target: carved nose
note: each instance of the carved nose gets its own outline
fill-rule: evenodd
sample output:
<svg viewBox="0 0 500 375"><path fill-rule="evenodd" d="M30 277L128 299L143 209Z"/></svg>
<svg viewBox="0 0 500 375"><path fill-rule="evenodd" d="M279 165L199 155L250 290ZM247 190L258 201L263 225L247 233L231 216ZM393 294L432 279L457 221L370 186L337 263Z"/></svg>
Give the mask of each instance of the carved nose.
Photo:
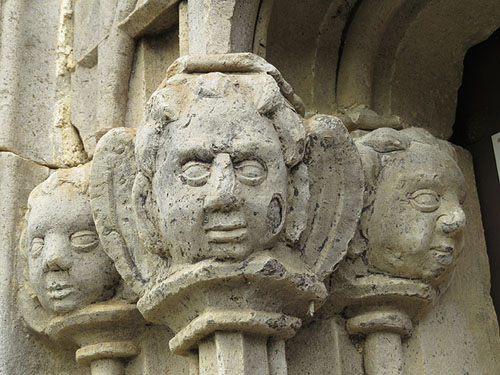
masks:
<svg viewBox="0 0 500 375"><path fill-rule="evenodd" d="M64 271L68 270L71 266L71 250L69 240L64 238L64 236L56 235L47 235L45 238L45 242L42 256L43 256L43 272L56 271Z"/></svg>
<svg viewBox="0 0 500 375"><path fill-rule="evenodd" d="M205 200L205 209L218 210L229 209L233 207L237 204L237 198L234 191L235 187L235 176L231 159L228 153L220 153L214 159L212 167L212 171L209 182L210 186L210 190Z"/></svg>
<svg viewBox="0 0 500 375"><path fill-rule="evenodd" d="M438 224L443 232L448 235L462 231L465 226L466 222L466 217L463 210L460 206L455 208L452 212L441 216L438 220Z"/></svg>

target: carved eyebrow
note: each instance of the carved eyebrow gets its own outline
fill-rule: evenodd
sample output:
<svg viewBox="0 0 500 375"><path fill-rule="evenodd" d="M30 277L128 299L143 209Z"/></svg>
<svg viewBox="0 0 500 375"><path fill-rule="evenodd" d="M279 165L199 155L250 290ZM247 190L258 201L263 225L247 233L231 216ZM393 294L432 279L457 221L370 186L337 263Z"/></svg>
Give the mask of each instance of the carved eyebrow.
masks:
<svg viewBox="0 0 500 375"><path fill-rule="evenodd" d="M43 217L35 216L31 214L28 220L27 233L29 238L33 238L34 237L43 235L47 230L49 226L50 222L47 222Z"/></svg>
<svg viewBox="0 0 500 375"><path fill-rule="evenodd" d="M271 151L274 151L275 145L269 142L257 142L252 141L248 142L235 142L233 145L233 149L231 153L234 158L239 159L246 158L250 158L261 155L265 155ZM280 150L281 153L281 147Z"/></svg>
<svg viewBox="0 0 500 375"><path fill-rule="evenodd" d="M185 163L194 159L209 162L215 157L214 152L212 148L208 144L204 143L199 143L195 144L187 144L181 145L178 150L178 154L177 156L179 164L182 165Z"/></svg>

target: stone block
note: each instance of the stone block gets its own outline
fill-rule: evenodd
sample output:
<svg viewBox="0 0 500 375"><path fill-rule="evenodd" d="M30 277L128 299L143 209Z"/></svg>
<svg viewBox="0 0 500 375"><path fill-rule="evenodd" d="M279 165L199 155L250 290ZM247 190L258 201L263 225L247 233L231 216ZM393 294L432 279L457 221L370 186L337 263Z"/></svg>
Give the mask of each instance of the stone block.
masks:
<svg viewBox="0 0 500 375"><path fill-rule="evenodd" d="M295 337L287 342L286 347L288 370L288 375L308 375L331 374L354 375L363 374L362 361L362 357L360 352L356 346L352 343L344 327L346 323L341 317L335 317L312 322L302 328Z"/></svg>
<svg viewBox="0 0 500 375"><path fill-rule="evenodd" d="M467 218L467 224L464 235L465 242L462 256L457 265L454 276L449 288L436 305L420 322L415 328L414 333L405 346L406 366L409 374L417 373L426 375L439 374L497 374L500 367L500 359L497 354L500 350L500 342L498 322L491 300L489 267L474 176L471 156L466 150L456 147L459 164L465 176L467 196L464 206Z"/></svg>
<svg viewBox="0 0 500 375"><path fill-rule="evenodd" d="M136 45L135 56L129 86L129 93L126 118L125 119L125 127L137 128L141 123L143 116L146 103L154 92L165 78L167 69L173 61L179 57L179 50L178 29L174 28L158 35L146 36L140 39Z"/></svg>
<svg viewBox="0 0 500 375"><path fill-rule="evenodd" d="M77 129L87 154L92 155L93 150L97 141L96 133L97 131L97 112L98 90L98 73L97 66L87 67L78 64L71 76L71 91L72 99L71 118L73 126Z"/></svg>
<svg viewBox="0 0 500 375"><path fill-rule="evenodd" d="M74 20L74 57L76 62L80 61L96 47L99 41L99 32L100 28L99 21L99 0L91 0L89 1L75 1L73 18Z"/></svg>
<svg viewBox="0 0 500 375"><path fill-rule="evenodd" d="M2 19L0 64L2 68L0 72L0 113L0 150L8 150L46 165L54 164L53 150L52 129L54 104L56 41L58 22L59 0L50 0L20 1L14 0L2 3Z"/></svg>
<svg viewBox="0 0 500 375"><path fill-rule="evenodd" d="M16 295L17 289L21 286L18 282L24 278L24 262L18 247L19 236L27 204L28 195L33 188L50 174L48 168L22 158L9 152L0 152L0 194L1 198L0 213L2 220L0 224L0 296L0 362L0 374L20 374L27 375L44 374L85 375L84 369L78 369L72 357L74 353L51 345L45 338L31 333L25 328L17 310Z"/></svg>

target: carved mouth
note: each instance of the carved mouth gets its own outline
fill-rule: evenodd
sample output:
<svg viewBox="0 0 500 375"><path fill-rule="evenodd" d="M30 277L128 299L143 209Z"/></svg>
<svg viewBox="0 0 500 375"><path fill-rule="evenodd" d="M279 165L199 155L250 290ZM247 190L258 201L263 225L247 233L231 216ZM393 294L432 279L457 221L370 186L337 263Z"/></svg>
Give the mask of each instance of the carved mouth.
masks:
<svg viewBox="0 0 500 375"><path fill-rule="evenodd" d="M60 300L65 298L74 292L75 290L72 285L58 284L53 284L47 288L48 292L48 296L52 299Z"/></svg>
<svg viewBox="0 0 500 375"><path fill-rule="evenodd" d="M210 227L206 229L207 236L208 238L208 242L221 243L225 243L238 242L242 240L246 237L247 231L246 224L242 222L234 222L236 223L217 224Z"/></svg>
<svg viewBox="0 0 500 375"><path fill-rule="evenodd" d="M455 249L453 246L447 245L439 245L441 246L432 247L431 250L432 250L439 253L447 254L451 254L453 253Z"/></svg>
<svg viewBox="0 0 500 375"><path fill-rule="evenodd" d="M441 265L447 266L451 264L454 260L454 255L455 249L454 244L450 243L444 243L437 246L432 247L431 250L432 251L434 256Z"/></svg>

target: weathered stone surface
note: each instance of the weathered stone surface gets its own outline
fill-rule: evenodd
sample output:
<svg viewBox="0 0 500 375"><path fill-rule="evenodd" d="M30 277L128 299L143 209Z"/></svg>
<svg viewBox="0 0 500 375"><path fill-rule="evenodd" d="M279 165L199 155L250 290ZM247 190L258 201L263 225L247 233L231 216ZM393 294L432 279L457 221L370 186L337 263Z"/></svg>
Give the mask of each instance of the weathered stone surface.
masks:
<svg viewBox="0 0 500 375"><path fill-rule="evenodd" d="M423 127L439 138L447 139L451 136L456 110L457 93L461 83L464 56L468 49L485 39L499 27L500 16L496 11L498 4L493 0L479 0L475 2L467 2L424 0L414 4L407 1L399 1L379 3L364 0L357 9L355 17L346 32L345 45L339 65L336 90L338 106L348 106L355 104L366 104L382 115L399 115L412 126Z"/></svg>
<svg viewBox="0 0 500 375"><path fill-rule="evenodd" d="M352 375L356 375L363 374L362 360L362 356L360 352L350 339L345 329L345 321L339 317L335 317L313 322L302 328L293 339L289 340L286 345L286 351L288 367L288 374L293 375L341 374Z"/></svg>
<svg viewBox="0 0 500 375"><path fill-rule="evenodd" d="M74 5L74 35L75 35L73 47L75 61L80 65L82 64L82 60L89 59L88 55L90 55L92 50L96 50L97 45L100 39L99 34L101 28L99 24L100 17L99 16L100 7L99 0L93 0L89 1L76 1ZM94 58L98 58L96 54Z"/></svg>
<svg viewBox="0 0 500 375"><path fill-rule="evenodd" d="M404 346L407 371L413 373L432 374L442 372L495 374L500 367L500 362L497 355L500 345L498 322L489 296L490 284L488 261L483 233L472 162L470 153L456 146L459 165L465 176L467 196L463 206L467 217L467 224L464 231L464 249L461 258L457 264L452 281L446 293L440 297L439 301L420 321L414 328L412 336Z"/></svg>
<svg viewBox="0 0 500 375"><path fill-rule="evenodd" d="M152 94L161 83L165 77L165 73L172 62L179 57L179 51L178 30L174 28L159 35L147 36L140 39L136 46L135 56L129 86L127 110L125 121L125 127L136 128L143 122L144 111L147 102L150 98Z"/></svg>
<svg viewBox="0 0 500 375"><path fill-rule="evenodd" d="M76 98L74 107L76 113L72 115L72 119L81 136L87 154L92 157L97 141L111 128L124 125L127 107L130 77L134 55L134 39L119 27L120 23L132 12L136 4L136 0L125 0L127 1L89 2L75 6L76 10L74 19L76 38L76 68L75 77L72 77L72 91ZM95 27L92 34L86 33L90 21Z"/></svg>
<svg viewBox="0 0 500 375"><path fill-rule="evenodd" d="M6 1L1 10L2 20L1 43L2 47L1 56L0 88L1 92L0 118L2 123L0 130L0 150L9 151L43 164L54 164L52 133L54 99L56 42L58 22L59 4L58 0L47 1Z"/></svg>
<svg viewBox="0 0 500 375"><path fill-rule="evenodd" d="M18 268L19 253L18 246L21 224L27 204L27 197L32 188L45 179L49 173L49 169L9 152L0 152L0 193L2 198L0 206L0 214L2 218L0 226L0 263L1 267L0 278L0 345L2 349L0 353L0 374L15 374L21 372L28 375L35 374L42 372L48 373L59 366L62 374L68 374L75 369L71 366L66 368L62 367L63 362L68 359L68 352L59 353L53 348L47 347L43 340L32 336L23 326L18 314L16 299L16 291L20 285L16 281L23 271Z"/></svg>
<svg viewBox="0 0 500 375"><path fill-rule="evenodd" d="M22 287L18 296L20 311L27 325L37 334L44 335L63 347L71 348L76 345L76 359L79 364L92 368L92 374L101 374L110 371L114 374L124 374L122 361L138 354L137 344L133 340L141 331L143 322L135 304L126 302L127 296L120 284L120 278L111 260L103 251L92 217L88 192L90 163L73 168L57 170L30 193L26 215L27 227L21 240L21 250L27 258L27 268L28 282Z"/></svg>
<svg viewBox="0 0 500 375"><path fill-rule="evenodd" d="M368 248L365 255L370 271L383 273L396 276L421 280L432 285L436 285L444 280L453 269L461 253L463 245L463 232L466 222L465 214L461 205L465 199L465 181L462 173L453 159L455 153L449 144L435 139L428 133L415 129L409 129L397 132L390 129L379 129L357 140L364 164L366 181L365 207L372 207L362 216L361 225L362 240L353 245L353 251L360 255L364 248L357 248L365 241Z"/></svg>
<svg viewBox="0 0 500 375"><path fill-rule="evenodd" d="M336 97L336 86L339 58L342 54L343 44L343 33L348 27L354 11L353 8L357 2L353 0L334 0L330 1L316 0L263 0L261 6L253 52L264 57L272 64L277 66L303 100L310 115L319 113L334 114L337 108Z"/></svg>
<svg viewBox="0 0 500 375"><path fill-rule="evenodd" d="M103 251L93 223L88 192L88 177L90 170L90 164L70 169L61 169L54 173L50 177L31 192L28 201L26 237L23 242L26 247L24 251L28 260L29 282L43 308L57 314L65 313L80 309L90 304L108 299L113 296L119 281L119 277L110 259Z"/></svg>
<svg viewBox="0 0 500 375"><path fill-rule="evenodd" d="M253 0L232 0L226 1L206 0L195 0L188 2L189 36L189 53L192 55L202 55L219 54L241 52L248 52L252 51L253 38L258 9L259 9L259 1Z"/></svg>
<svg viewBox="0 0 500 375"><path fill-rule="evenodd" d="M96 225L104 248L108 255L112 258L119 273L130 288L139 295L153 287L157 279L166 278L168 267L167 261L155 256L145 249L138 237L136 221L131 193L137 169L134 157L135 129L113 129L102 138L92 165L90 193L92 197L91 204ZM115 204L114 197L121 197L119 204Z"/></svg>
<svg viewBox="0 0 500 375"><path fill-rule="evenodd" d="M120 24L120 28L133 38L147 34L154 34L162 32L174 26L178 23L178 14L177 5L180 0L169 0L165 1L161 0L138 0L135 8Z"/></svg>
<svg viewBox="0 0 500 375"><path fill-rule="evenodd" d="M124 278L141 296L138 307L148 320L168 325L177 334L169 343L174 353L187 355L214 332L235 330L245 335L257 335L263 339L254 353L266 357L266 336L282 340L293 336L300 324L300 319L315 312L326 296L322 279L332 271L345 254L347 244L353 235L361 204L362 181L359 157L351 139L338 119L320 115L305 123L296 111L302 111L301 103L276 69L255 56L247 54L180 58L170 69L165 82L153 95L148 104L146 116L134 142L134 132L121 129L106 135L98 145L91 180L92 203L98 229L104 240L106 250L115 261ZM229 355L229 347L217 345L217 337L200 350L199 373L220 366L201 355L208 352L221 358ZM251 365L262 361L242 349L238 361L245 374ZM276 372L284 364L284 351L279 349L271 359L276 361ZM131 205L136 215L131 217ZM278 297L274 290L282 290Z"/></svg>
<svg viewBox="0 0 500 375"><path fill-rule="evenodd" d="M406 374L496 374L500 368L498 324L489 299L489 276L471 162L464 151L457 148L459 169L450 146L409 125L423 126L439 137L448 137L465 49L489 35L499 24L495 0L462 1L439 0L376 2L365 0L300 0L225 1L206 0L4 1L1 6L0 141L0 153L1 242L0 271L0 372L4 374L122 375L185 374ZM96 238L86 196L75 192L75 180L88 166L54 170L52 178L32 193L26 235L21 236L28 192L49 174L47 167L66 168L92 160L92 208L100 238ZM251 54L226 54L252 51L272 62L295 88L295 92L275 67ZM363 179L367 186L361 225L355 228L362 201ZM352 131L364 161L364 180L357 148L343 126ZM82 239L84 250L71 244Z"/></svg>
<svg viewBox="0 0 500 375"><path fill-rule="evenodd" d="M465 198L465 179L457 164L455 151L447 142L436 139L425 130L413 128L399 131L387 128L380 128L357 139L356 143L362 157L365 179L364 207L358 234L352 243L346 260L332 281L332 299L347 318L346 327L348 334L364 336L364 366L367 374L404 374L404 361L401 339L412 335L412 319L417 322L417 316L430 308L438 295L444 293L463 249L463 232L466 222L465 213L462 206Z"/></svg>

